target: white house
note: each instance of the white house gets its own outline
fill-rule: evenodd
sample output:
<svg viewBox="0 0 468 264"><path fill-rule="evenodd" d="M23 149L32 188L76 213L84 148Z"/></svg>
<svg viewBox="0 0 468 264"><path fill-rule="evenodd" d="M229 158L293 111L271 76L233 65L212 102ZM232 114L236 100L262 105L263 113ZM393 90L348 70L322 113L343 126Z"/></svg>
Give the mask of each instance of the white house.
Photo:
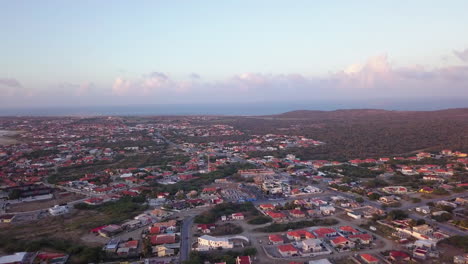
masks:
<svg viewBox="0 0 468 264"><path fill-rule="evenodd" d="M56 205L54 207L50 208L49 209L49 213L54 216L56 216L66 214L69 212L68 208L66 206L62 206Z"/></svg>
<svg viewBox="0 0 468 264"><path fill-rule="evenodd" d="M302 250L305 252L318 252L322 251L322 247L321 245L322 241L319 239L307 239L301 242L301 244Z"/></svg>
<svg viewBox="0 0 468 264"><path fill-rule="evenodd" d="M335 213L335 208L332 206L320 206L320 210L323 215L331 215Z"/></svg>

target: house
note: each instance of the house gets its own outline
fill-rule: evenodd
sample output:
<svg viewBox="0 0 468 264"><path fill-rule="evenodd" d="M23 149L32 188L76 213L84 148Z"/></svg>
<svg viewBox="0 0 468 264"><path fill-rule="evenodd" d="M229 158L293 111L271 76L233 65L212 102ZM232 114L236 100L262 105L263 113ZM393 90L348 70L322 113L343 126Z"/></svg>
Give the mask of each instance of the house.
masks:
<svg viewBox="0 0 468 264"><path fill-rule="evenodd" d="M409 261L411 259L409 254L406 253L402 251L390 251L389 254L389 259L395 262L401 262L405 263Z"/></svg>
<svg viewBox="0 0 468 264"><path fill-rule="evenodd" d="M297 218L304 218L306 216L304 212L300 210L296 209L292 209L294 210L290 210L289 213L292 217Z"/></svg>
<svg viewBox="0 0 468 264"><path fill-rule="evenodd" d="M236 259L236 264L252 264L252 262L250 256L238 256Z"/></svg>
<svg viewBox="0 0 468 264"><path fill-rule="evenodd" d="M285 221L283 220L287 219L286 215L282 214L284 213L278 212L267 211L266 214L271 217L274 221L278 222Z"/></svg>
<svg viewBox="0 0 468 264"><path fill-rule="evenodd" d="M370 254L360 254L359 256L361 260L365 263L370 264L377 264L379 263L379 259L378 259L372 255Z"/></svg>
<svg viewBox="0 0 468 264"><path fill-rule="evenodd" d="M322 216L320 211L319 210L315 210L311 209L309 210L307 210L307 214L311 217L318 217Z"/></svg>
<svg viewBox="0 0 468 264"><path fill-rule="evenodd" d="M269 241L273 244L277 244L284 243L284 241L283 237L282 237L279 235L269 235Z"/></svg>
<svg viewBox="0 0 468 264"><path fill-rule="evenodd" d="M421 207L417 207L416 206L415 211L423 214L428 214L432 211L431 210L429 206L422 206Z"/></svg>
<svg viewBox="0 0 468 264"><path fill-rule="evenodd" d="M106 237L111 237L118 233L122 231L121 227L118 225L109 225L101 228L98 232L101 236Z"/></svg>
<svg viewBox="0 0 468 264"><path fill-rule="evenodd" d="M335 229L331 228L318 228L313 231L316 235L319 238L323 238L336 236L337 235L337 231Z"/></svg>
<svg viewBox="0 0 468 264"><path fill-rule="evenodd" d="M202 232L203 233L211 233L211 231L215 229L215 224L198 224L197 226L197 230Z"/></svg>
<svg viewBox="0 0 468 264"><path fill-rule="evenodd" d="M199 250L207 250L221 248L233 248L234 244L227 239L228 238L215 237L207 235L204 235L198 238Z"/></svg>
<svg viewBox="0 0 468 264"><path fill-rule="evenodd" d="M172 256L175 254L174 249L168 248L167 246L163 245L158 245L152 248L152 250L153 254L157 255L159 257L163 257Z"/></svg>
<svg viewBox="0 0 468 264"><path fill-rule="evenodd" d="M160 234L158 235L154 235L150 236L151 244L154 245L171 244L176 242L176 239L175 234Z"/></svg>
<svg viewBox="0 0 468 264"><path fill-rule="evenodd" d="M371 243L373 239L373 237L369 234L357 234L353 235L347 236L349 237L347 238L354 242L359 242L361 244L365 244L367 245Z"/></svg>
<svg viewBox="0 0 468 264"><path fill-rule="evenodd" d="M317 252L321 252L322 250L322 241L319 239L314 239L310 238L312 239L307 239L301 242L301 247L304 252L312 252L310 253Z"/></svg>
<svg viewBox="0 0 468 264"><path fill-rule="evenodd" d="M241 213L234 213L231 215L232 219L237 220L244 220L244 215Z"/></svg>
<svg viewBox="0 0 468 264"><path fill-rule="evenodd" d="M350 247L354 247L354 242L351 241L345 237L339 236L338 237L331 240L331 245L335 247L346 247L344 246Z"/></svg>
<svg viewBox="0 0 468 264"><path fill-rule="evenodd" d="M138 253L138 247L139 241L137 240L131 240L120 244L118 249L117 250L117 254L121 256L123 255L126 256L137 255Z"/></svg>
<svg viewBox="0 0 468 264"><path fill-rule="evenodd" d="M62 214L67 214L69 211L67 206L62 206L56 205L53 207L48 209L49 213L53 216L64 215Z"/></svg>
<svg viewBox="0 0 468 264"><path fill-rule="evenodd" d="M418 234L427 235L425 236L432 234L434 232L433 228L426 224L422 224L424 225L421 225L413 227L413 232L420 233Z"/></svg>
<svg viewBox="0 0 468 264"><path fill-rule="evenodd" d="M331 215L335 213L335 208L332 206L320 206L320 210L322 214L328 216L326 215Z"/></svg>
<svg viewBox="0 0 468 264"><path fill-rule="evenodd" d="M291 244L287 244L285 245L281 245L277 246L278 251L283 257L296 256L298 255L298 250Z"/></svg>
<svg viewBox="0 0 468 264"><path fill-rule="evenodd" d="M383 187L382 190L383 192L391 194L406 194L408 191L406 187L402 186L386 186L388 187Z"/></svg>
<svg viewBox="0 0 468 264"><path fill-rule="evenodd" d="M397 201L396 197L392 195L393 196L383 196L379 198L379 201L385 204L389 204L397 202Z"/></svg>
<svg viewBox="0 0 468 264"><path fill-rule="evenodd" d="M305 230L294 230L296 231L291 231L287 232L287 237L288 239L297 241L307 239L312 239L316 238L313 234Z"/></svg>
<svg viewBox="0 0 468 264"><path fill-rule="evenodd" d="M339 230L345 235L350 235L350 234L352 235L360 233L360 232L353 228L354 227L348 226L343 226L339 227Z"/></svg>
<svg viewBox="0 0 468 264"><path fill-rule="evenodd" d="M271 204L262 204L258 207L262 210L265 211L274 210L275 208L275 206Z"/></svg>

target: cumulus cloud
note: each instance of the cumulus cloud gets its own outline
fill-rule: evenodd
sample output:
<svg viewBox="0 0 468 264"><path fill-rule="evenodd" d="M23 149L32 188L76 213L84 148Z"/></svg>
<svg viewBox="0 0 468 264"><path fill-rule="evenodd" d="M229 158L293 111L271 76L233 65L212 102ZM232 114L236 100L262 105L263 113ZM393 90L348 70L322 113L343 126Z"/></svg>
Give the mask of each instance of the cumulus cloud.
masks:
<svg viewBox="0 0 468 264"><path fill-rule="evenodd" d="M16 79L12 78L0 78L0 93L5 96L12 96L16 95L25 94L26 91L22 84Z"/></svg>
<svg viewBox="0 0 468 264"><path fill-rule="evenodd" d="M453 51L456 57L457 57L461 60L465 62L468 62L468 48L462 51Z"/></svg>
<svg viewBox="0 0 468 264"><path fill-rule="evenodd" d="M428 69L420 65L398 67L394 65L386 54L374 56L361 63L354 63L340 71L322 76L310 76L299 74L277 74L248 72L234 75L228 78L216 81L201 80L198 75L190 74L188 80L183 81L174 79L165 73L155 72L145 74L135 79L126 79L119 77L115 79L112 89L113 95L124 96L137 96L151 98L159 98L168 101L183 99L195 102L199 100L225 101L262 100L293 100L347 98L364 98L422 96L444 96L449 95L468 96L468 66L452 66Z"/></svg>

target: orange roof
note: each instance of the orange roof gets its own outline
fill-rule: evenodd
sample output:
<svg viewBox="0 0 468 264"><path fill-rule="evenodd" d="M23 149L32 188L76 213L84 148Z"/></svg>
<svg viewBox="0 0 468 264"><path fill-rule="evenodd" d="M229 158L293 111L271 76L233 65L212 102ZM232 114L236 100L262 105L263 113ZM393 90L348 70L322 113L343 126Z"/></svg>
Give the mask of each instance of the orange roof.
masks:
<svg viewBox="0 0 468 264"><path fill-rule="evenodd" d="M269 240L272 242L282 242L285 240L279 235L269 235Z"/></svg>
<svg viewBox="0 0 468 264"><path fill-rule="evenodd" d="M340 227L339 228L339 229L346 232L357 233L358 233L358 231L352 227L350 226L342 226Z"/></svg>
<svg viewBox="0 0 468 264"><path fill-rule="evenodd" d="M281 245L277 246L278 250L282 252L297 252L297 249L293 246L291 245L293 244L288 244L284 245Z"/></svg>
<svg viewBox="0 0 468 264"><path fill-rule="evenodd" d="M311 233L305 230L294 230L296 231L291 231L286 234L293 237L301 237L303 236L307 238L315 238L315 236Z"/></svg>
<svg viewBox="0 0 468 264"><path fill-rule="evenodd" d="M340 236L336 238L331 241L335 244L340 244L345 243L349 241L347 238Z"/></svg>
<svg viewBox="0 0 468 264"><path fill-rule="evenodd" d="M360 257L367 262L378 262L378 259L372 255L368 254L360 254Z"/></svg>

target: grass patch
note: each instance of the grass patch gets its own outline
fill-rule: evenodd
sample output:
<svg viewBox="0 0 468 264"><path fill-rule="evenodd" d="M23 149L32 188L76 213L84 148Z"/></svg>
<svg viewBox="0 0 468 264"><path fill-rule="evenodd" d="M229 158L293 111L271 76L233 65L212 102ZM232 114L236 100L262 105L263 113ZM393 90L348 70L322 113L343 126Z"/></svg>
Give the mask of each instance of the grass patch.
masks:
<svg viewBox="0 0 468 264"><path fill-rule="evenodd" d="M337 224L339 222L335 219L331 218L326 218L322 219L316 219L312 220L302 221L287 223L282 224L276 223L271 224L265 227L255 229L255 231L267 233L282 232L288 231L290 229L298 229L315 226L328 226Z"/></svg>

